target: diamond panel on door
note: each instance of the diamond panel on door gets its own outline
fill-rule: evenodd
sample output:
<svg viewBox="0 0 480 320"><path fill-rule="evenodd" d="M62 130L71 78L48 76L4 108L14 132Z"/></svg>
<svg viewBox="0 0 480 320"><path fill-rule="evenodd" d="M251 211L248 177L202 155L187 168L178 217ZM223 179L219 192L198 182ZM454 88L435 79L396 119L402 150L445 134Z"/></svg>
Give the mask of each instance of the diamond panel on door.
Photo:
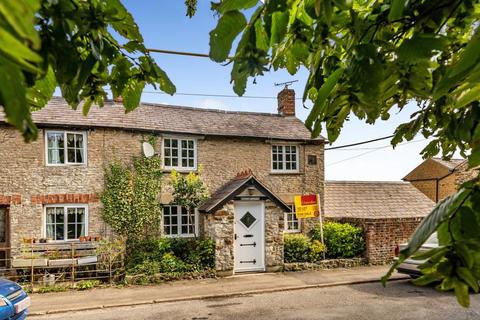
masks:
<svg viewBox="0 0 480 320"><path fill-rule="evenodd" d="M257 219L248 211L242 216L242 217L240 220L244 226L248 229L250 229L250 228Z"/></svg>

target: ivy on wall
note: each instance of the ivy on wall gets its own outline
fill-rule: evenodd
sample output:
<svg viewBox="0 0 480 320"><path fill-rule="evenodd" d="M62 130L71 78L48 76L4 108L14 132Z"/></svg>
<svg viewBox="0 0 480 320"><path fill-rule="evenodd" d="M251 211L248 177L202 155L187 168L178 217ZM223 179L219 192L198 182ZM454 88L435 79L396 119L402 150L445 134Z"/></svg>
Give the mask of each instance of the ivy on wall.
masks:
<svg viewBox="0 0 480 320"><path fill-rule="evenodd" d="M107 169L105 175L105 189L101 197L102 205L103 203L102 217L116 234L126 237L129 242L134 242L142 238L159 235L160 230L160 226L162 214L160 202L158 197L161 191L161 178L162 174L161 161L158 156L147 158L143 156L133 158L132 165L125 165L118 162L112 162ZM155 145L153 137L148 141Z"/></svg>

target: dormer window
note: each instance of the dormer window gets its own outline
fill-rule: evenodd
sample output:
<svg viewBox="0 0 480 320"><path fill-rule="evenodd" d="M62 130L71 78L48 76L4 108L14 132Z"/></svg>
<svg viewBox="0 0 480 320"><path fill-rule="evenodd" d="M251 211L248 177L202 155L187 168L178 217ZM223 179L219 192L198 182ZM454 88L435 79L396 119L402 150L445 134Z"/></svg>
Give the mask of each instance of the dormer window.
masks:
<svg viewBox="0 0 480 320"><path fill-rule="evenodd" d="M189 138L173 138L169 137L163 139L163 160L164 168L168 170L174 169L181 171L189 171L196 170L197 166L196 162L197 162L196 156L197 154L197 143L195 139Z"/></svg>
<svg viewBox="0 0 480 320"><path fill-rule="evenodd" d="M272 145L272 172L288 173L293 172L299 172L298 159L298 150L297 146L293 145Z"/></svg>
<svg viewBox="0 0 480 320"><path fill-rule="evenodd" d="M46 161L47 165L82 165L86 164L86 132L60 131L46 131L45 137L46 143Z"/></svg>

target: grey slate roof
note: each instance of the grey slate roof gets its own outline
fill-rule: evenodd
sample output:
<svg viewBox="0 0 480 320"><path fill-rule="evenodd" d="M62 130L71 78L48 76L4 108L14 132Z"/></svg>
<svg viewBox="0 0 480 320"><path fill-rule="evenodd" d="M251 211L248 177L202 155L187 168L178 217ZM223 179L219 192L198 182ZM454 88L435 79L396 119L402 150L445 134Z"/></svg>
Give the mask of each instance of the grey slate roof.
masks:
<svg viewBox="0 0 480 320"><path fill-rule="evenodd" d="M197 209L201 212L212 213L218 210L227 202L239 194L248 187L254 187L278 206L286 212L290 212L291 208L259 181L254 175L243 173L228 182L211 195L212 196Z"/></svg>
<svg viewBox="0 0 480 320"><path fill-rule="evenodd" d="M236 112L220 110L173 106L160 104L142 103L133 112L125 113L123 106L112 101L107 101L102 109L93 105L88 115L84 118L80 107L76 110L71 109L63 98L55 97L41 110L33 113L32 118L37 125L46 126L93 127L97 127L172 133L222 136L255 137L269 139L294 140L312 140L309 132L302 121L294 117L285 117L277 114L246 112ZM0 123L5 121L0 111ZM322 137L316 140L325 140Z"/></svg>
<svg viewBox="0 0 480 320"><path fill-rule="evenodd" d="M401 182L350 181L326 181L325 190L325 216L333 218L369 218L373 219L377 218L393 218L424 217L434 208L434 202L409 183Z"/></svg>

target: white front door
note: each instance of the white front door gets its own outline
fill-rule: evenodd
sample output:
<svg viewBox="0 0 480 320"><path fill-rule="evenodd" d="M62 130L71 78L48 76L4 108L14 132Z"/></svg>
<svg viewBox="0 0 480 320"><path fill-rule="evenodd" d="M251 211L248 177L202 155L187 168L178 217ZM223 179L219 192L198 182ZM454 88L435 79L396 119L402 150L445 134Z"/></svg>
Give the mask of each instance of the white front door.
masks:
<svg viewBox="0 0 480 320"><path fill-rule="evenodd" d="M234 252L235 268L235 272L252 271L265 271L264 233L264 201L235 201L234 205L235 219Z"/></svg>

